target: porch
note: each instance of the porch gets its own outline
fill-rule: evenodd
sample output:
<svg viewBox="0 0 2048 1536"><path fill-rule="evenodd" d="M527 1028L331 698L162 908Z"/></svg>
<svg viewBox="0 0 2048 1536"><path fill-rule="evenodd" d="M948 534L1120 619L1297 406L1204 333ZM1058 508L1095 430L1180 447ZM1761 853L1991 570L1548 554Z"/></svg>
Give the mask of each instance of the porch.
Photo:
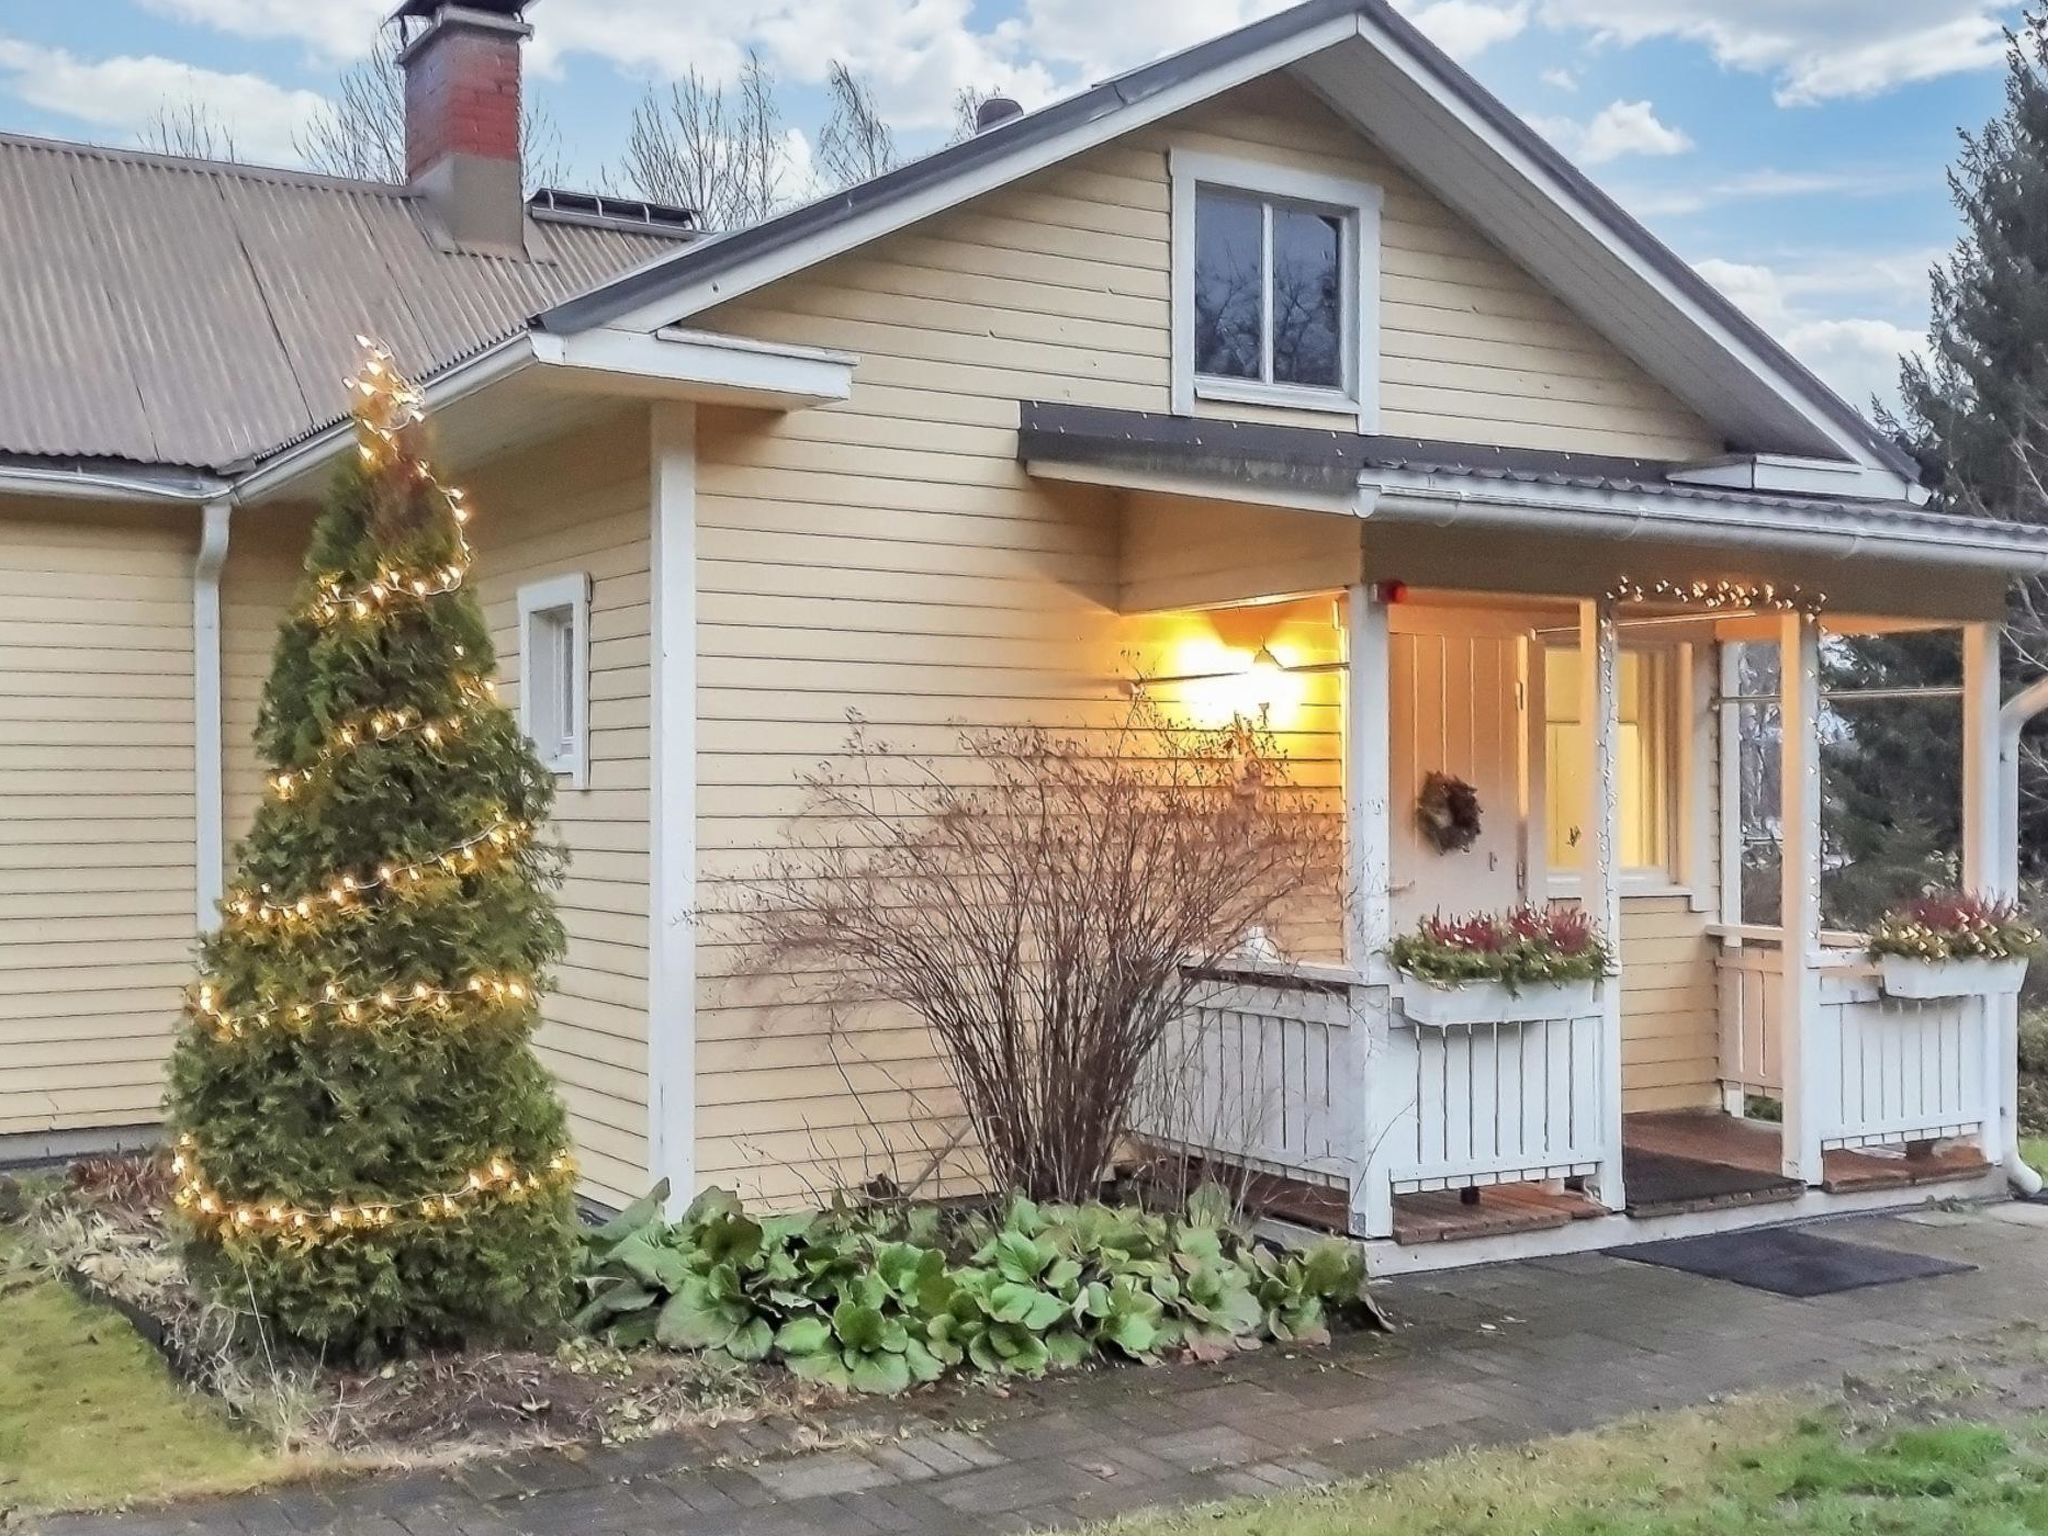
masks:
<svg viewBox="0 0 2048 1536"><path fill-rule="evenodd" d="M1823 928L1822 754L1836 698L1823 686L1822 647L1863 636L1948 635L1957 679L1911 693L1951 710L1960 765L1961 883L1992 890L2004 880L1998 765L1998 584L1933 574L1909 589L1891 571L1749 555L1739 575L1709 576L1727 556L1696 549L1634 551L1657 578L1627 579L1616 548L1583 538L1502 537L1485 549L1445 533L1150 496L1126 510L1127 621L1153 697L1188 716L1259 712L1348 829L1342 898L1270 935L1272 958L1210 973L1163 1045L1136 1130L1148 1143L1252 1177L1274 1219L1359 1238L1385 1273L1573 1250L2002 1190L2013 1130L2013 1001L1990 994L1923 1000L1887 996L1857 934ZM1416 1015L1417 984L1387 964L1392 938L1425 916L1552 901L1582 904L1618 951L1617 970L1571 1015L1441 1025ZM1432 771L1473 785L1486 815L1470 848L1441 851L1417 830L1417 792ZM1741 839L1759 818L1770 826L1774 863L1762 878ZM1260 552L1252 568L1192 570L1210 546ZM1768 760L1771 805L1748 807L1760 758ZM1305 577L1355 571L1342 590L1317 592ZM1762 713L1773 723L1761 741L1742 726ZM1454 570L1456 586L1407 578Z"/></svg>

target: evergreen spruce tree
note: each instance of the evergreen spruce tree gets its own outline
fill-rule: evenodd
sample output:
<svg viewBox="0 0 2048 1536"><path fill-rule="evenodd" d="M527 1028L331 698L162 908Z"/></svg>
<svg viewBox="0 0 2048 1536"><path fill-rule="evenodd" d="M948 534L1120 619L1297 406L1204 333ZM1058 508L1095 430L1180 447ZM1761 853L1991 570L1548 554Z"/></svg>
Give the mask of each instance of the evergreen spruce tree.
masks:
<svg viewBox="0 0 2048 1536"><path fill-rule="evenodd" d="M1942 511L2030 523L2048 522L2048 247L2048 36L2042 12L2033 12L2010 38L2004 109L1977 134L1966 134L1948 181L1965 229L1951 257L1933 272L1929 359L1907 358L1902 365L1903 418L1889 425L1920 461ZM2048 669L2048 586L2037 579L2021 585L2011 606L2005 649L2007 676L2032 678ZM2030 732L2022 808L2022 852L2036 872L2048 863L2048 765L2039 736ZM1961 782L1954 753L1939 774L1887 781L1888 793L1907 800L1913 820L1937 828L1953 818ZM1870 646L1878 680L1888 685L1928 682L1928 669L1910 652L1886 657Z"/></svg>
<svg viewBox="0 0 2048 1536"><path fill-rule="evenodd" d="M420 399L376 349L356 382L359 456L338 475L313 533L305 577L276 651L257 731L270 782L203 961L171 1068L170 1117L177 1140L177 1199L193 1273L215 1294L310 1348L358 1355L526 1330L558 1316L574 1240L565 1114L530 1044L546 969L564 946L552 900L561 854L541 840L553 784L491 689L494 655L479 603L463 584L470 564L459 494L439 485L423 457Z"/></svg>

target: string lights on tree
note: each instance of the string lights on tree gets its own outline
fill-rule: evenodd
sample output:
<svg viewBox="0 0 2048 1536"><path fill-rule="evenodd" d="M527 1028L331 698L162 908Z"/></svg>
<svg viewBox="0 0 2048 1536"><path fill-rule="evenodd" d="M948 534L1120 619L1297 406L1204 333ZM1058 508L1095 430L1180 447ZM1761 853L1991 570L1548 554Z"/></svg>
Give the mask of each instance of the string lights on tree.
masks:
<svg viewBox="0 0 2048 1536"><path fill-rule="evenodd" d="M546 1324L563 1303L573 1248L572 1161L563 1109L531 1046L547 971L566 943L551 896L562 856L543 835L555 786L489 680L496 667L488 625L467 580L474 563L463 493L438 479L424 451L425 400L383 348L370 345L350 388L359 451L337 477L312 535L304 584L280 635L257 729L268 791L242 844L219 928L207 938L170 1071L176 1202L194 1275L240 1309L257 1308L280 1333L328 1353L372 1353Z"/></svg>

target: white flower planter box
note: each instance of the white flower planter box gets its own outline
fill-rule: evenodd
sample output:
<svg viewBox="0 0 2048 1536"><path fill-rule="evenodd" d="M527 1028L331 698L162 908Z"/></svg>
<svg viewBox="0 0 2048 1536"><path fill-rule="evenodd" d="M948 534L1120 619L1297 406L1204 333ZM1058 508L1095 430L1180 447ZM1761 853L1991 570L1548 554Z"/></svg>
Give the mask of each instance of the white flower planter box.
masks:
<svg viewBox="0 0 2048 1536"><path fill-rule="evenodd" d="M2025 959L1969 959L1934 961L1891 955L1878 957L1877 964L1885 994L1891 998L1925 1000L1975 996L2014 996L2021 991L2029 964Z"/></svg>
<svg viewBox="0 0 2048 1536"><path fill-rule="evenodd" d="M1451 987L1437 987L1412 977L1404 977L1401 1004L1404 1014L1414 1024L1437 1028L1489 1024L1515 1024L1586 1017L1599 1010L1599 983L1593 980L1526 985L1512 992L1503 982L1467 983Z"/></svg>

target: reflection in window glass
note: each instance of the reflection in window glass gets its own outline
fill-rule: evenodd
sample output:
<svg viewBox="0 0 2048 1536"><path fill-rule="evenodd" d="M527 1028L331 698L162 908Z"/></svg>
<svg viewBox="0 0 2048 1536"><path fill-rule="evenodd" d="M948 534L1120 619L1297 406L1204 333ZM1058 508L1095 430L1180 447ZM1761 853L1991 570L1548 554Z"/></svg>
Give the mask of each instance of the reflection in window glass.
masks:
<svg viewBox="0 0 2048 1536"><path fill-rule="evenodd" d="M1336 389L1343 387L1342 298L1342 220L1327 214L1277 206L1272 213L1273 282L1272 286L1273 378L1277 382Z"/></svg>
<svg viewBox="0 0 2048 1536"><path fill-rule="evenodd" d="M1624 869L1660 871L1669 868L1670 770L1671 653L1624 651L1620 659L1617 762L1621 839L1618 855ZM1552 647L1545 650L1546 757L1549 864L1554 871L1583 869L1588 841L1584 821L1590 773L1580 701L1579 651Z"/></svg>
<svg viewBox="0 0 2048 1536"><path fill-rule="evenodd" d="M1196 372L1221 377L1258 380L1263 373L1264 235L1264 205L1258 201L1203 188L1197 198L1195 244Z"/></svg>

